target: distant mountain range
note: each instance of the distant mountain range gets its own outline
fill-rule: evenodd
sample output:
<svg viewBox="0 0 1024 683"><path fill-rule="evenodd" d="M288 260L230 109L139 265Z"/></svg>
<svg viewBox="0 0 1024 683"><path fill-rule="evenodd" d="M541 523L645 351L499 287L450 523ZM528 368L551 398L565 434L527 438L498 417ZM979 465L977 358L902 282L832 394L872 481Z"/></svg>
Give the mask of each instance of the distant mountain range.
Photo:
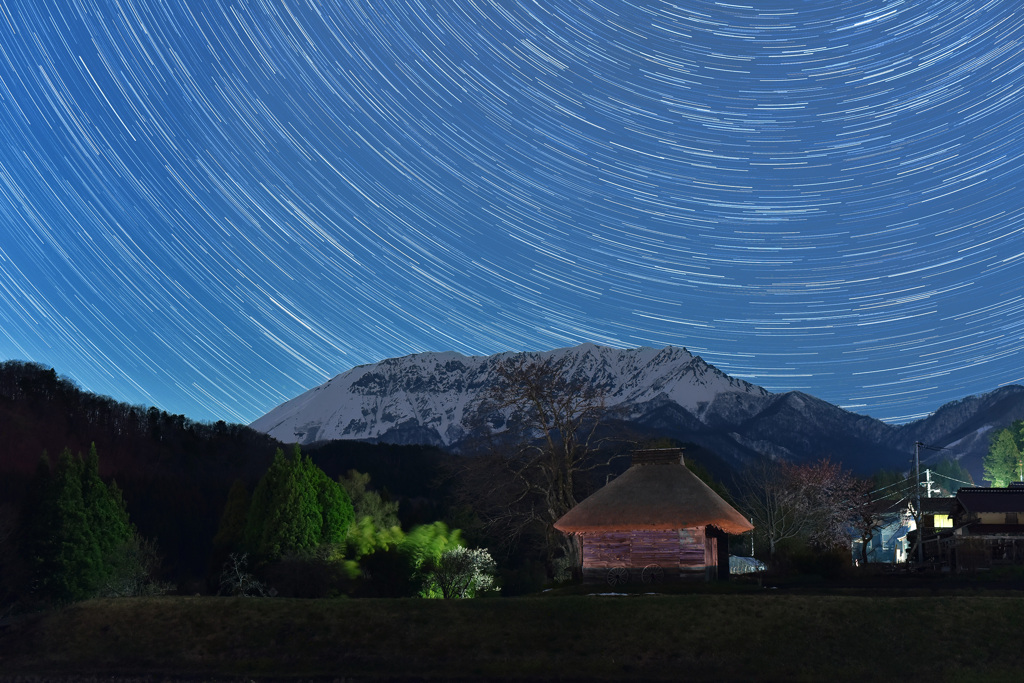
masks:
<svg viewBox="0 0 1024 683"><path fill-rule="evenodd" d="M864 476L880 468L906 470L917 440L946 450L923 452L931 461L948 456L959 461L979 483L991 433L1024 416L1024 387L1013 385L944 405L929 417L899 427L847 411L802 392L774 393L724 373L681 347L618 349L588 344L545 352L468 357L454 352L417 354L353 368L277 407L250 425L285 443L309 443L338 440L434 445L457 451L473 435L472 425L481 424L480 403L495 380L498 363L523 354L527 360L560 362L574 378L582 379L601 389L622 427L639 436L672 438L701 445L735 468L761 454L796 461L810 461L829 456Z"/></svg>

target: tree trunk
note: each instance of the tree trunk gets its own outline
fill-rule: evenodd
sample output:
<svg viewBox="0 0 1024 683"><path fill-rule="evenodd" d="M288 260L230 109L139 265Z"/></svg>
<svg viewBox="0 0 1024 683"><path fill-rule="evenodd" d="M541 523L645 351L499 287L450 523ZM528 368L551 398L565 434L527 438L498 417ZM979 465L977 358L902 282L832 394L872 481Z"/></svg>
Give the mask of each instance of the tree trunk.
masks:
<svg viewBox="0 0 1024 683"><path fill-rule="evenodd" d="M580 539L574 534L565 534L551 527L549 531L549 537L548 546L551 551L547 561L549 574L555 581L576 580L582 579L582 555Z"/></svg>

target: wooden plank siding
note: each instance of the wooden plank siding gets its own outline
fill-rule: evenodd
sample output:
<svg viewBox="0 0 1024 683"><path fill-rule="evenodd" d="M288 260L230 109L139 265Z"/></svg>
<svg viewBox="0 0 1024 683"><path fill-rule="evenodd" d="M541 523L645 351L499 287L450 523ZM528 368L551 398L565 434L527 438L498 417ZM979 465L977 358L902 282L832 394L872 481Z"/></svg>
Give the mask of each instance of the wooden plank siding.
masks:
<svg viewBox="0 0 1024 683"><path fill-rule="evenodd" d="M702 527L674 530L643 530L581 533L584 579L603 582L610 568L621 567L630 570L630 581L639 581L643 568L654 564L664 569L666 579L673 580L684 578L704 579L717 577L718 551L717 538L708 536Z"/></svg>
<svg viewBox="0 0 1024 683"><path fill-rule="evenodd" d="M677 567L684 563L680 537L675 530L635 530L630 533L630 543L629 566L641 569L649 565L657 565L667 569Z"/></svg>
<svg viewBox="0 0 1024 683"><path fill-rule="evenodd" d="M601 568L605 569L618 566L630 566L630 532L611 532L582 534L583 558L583 567Z"/></svg>
<svg viewBox="0 0 1024 683"><path fill-rule="evenodd" d="M692 528L677 530L679 547L679 566L703 570L706 564L705 541L705 530L701 528Z"/></svg>

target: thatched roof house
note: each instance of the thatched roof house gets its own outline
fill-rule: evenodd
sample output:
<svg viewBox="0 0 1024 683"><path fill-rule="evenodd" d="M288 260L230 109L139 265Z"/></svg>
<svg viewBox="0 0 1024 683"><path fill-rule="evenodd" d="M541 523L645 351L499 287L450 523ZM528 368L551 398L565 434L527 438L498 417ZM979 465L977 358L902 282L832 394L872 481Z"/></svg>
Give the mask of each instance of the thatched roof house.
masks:
<svg viewBox="0 0 1024 683"><path fill-rule="evenodd" d="M554 526L563 532L578 534L582 544L584 577L589 580L607 580L614 585L636 577L646 581L689 577L716 578L728 573L727 534L743 533L754 528L747 520L684 465L682 448L635 451L630 468L561 517Z"/></svg>

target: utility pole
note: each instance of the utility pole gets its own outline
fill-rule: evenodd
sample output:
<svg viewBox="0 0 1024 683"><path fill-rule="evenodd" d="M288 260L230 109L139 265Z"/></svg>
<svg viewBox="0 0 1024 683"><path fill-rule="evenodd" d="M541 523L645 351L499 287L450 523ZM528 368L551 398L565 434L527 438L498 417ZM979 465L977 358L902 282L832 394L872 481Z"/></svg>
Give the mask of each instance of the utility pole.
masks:
<svg viewBox="0 0 1024 683"><path fill-rule="evenodd" d="M923 536L921 506L921 498L920 491L921 487L920 472L920 447L925 445L918 440L915 444L915 455L914 459L915 469L915 518L917 529L917 558L919 564L923 564Z"/></svg>
<svg viewBox="0 0 1024 683"><path fill-rule="evenodd" d="M921 508L921 496L920 492L922 484L920 476L920 451L922 447L928 450L938 451L949 450L941 447L927 445L922 442L918 441L915 444L914 464L915 472L915 519L918 530L918 542L917 546L918 552L918 562L923 564L923 535L922 522L923 516ZM928 482L928 497L931 498L932 487L930 469L926 470Z"/></svg>

